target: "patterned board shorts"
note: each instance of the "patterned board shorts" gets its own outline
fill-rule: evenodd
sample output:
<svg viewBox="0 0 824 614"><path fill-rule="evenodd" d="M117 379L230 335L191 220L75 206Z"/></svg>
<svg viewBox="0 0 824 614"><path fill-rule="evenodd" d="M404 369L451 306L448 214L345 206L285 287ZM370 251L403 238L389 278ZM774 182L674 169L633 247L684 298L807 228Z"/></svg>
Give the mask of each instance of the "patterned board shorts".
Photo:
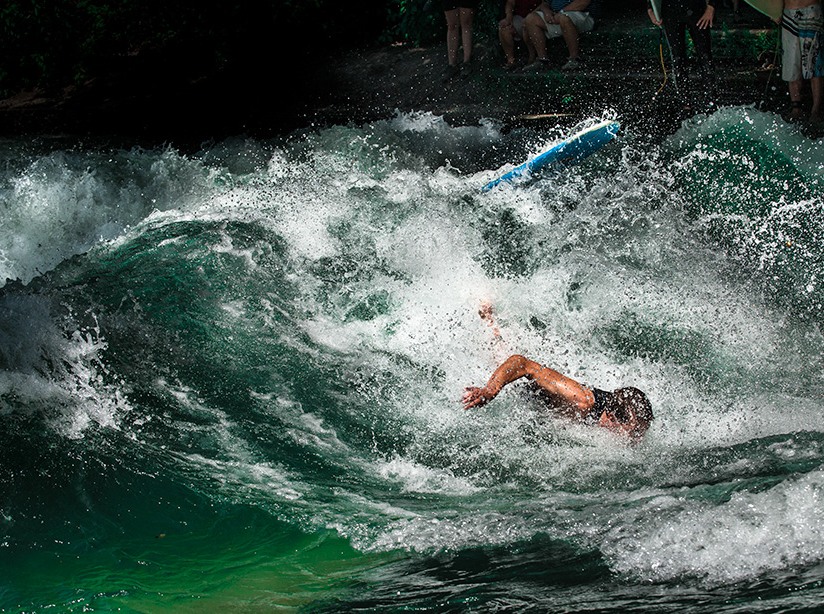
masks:
<svg viewBox="0 0 824 614"><path fill-rule="evenodd" d="M821 4L801 8L784 10L782 20L782 45L783 49L782 68L782 79L788 82L824 76L824 15Z"/></svg>

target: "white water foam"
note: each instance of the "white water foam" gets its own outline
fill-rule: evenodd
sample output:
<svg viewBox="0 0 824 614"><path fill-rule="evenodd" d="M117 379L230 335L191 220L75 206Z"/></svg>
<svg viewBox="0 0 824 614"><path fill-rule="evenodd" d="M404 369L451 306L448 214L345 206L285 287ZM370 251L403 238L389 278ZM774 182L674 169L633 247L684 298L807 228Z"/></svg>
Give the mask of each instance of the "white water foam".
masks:
<svg viewBox="0 0 824 614"><path fill-rule="evenodd" d="M614 570L640 580L656 582L693 578L710 585L720 585L756 578L766 573L824 561L824 531L818 522L824 512L824 473L819 470L781 483L763 492L736 492L724 503L695 501L686 496L671 495L651 500L633 517L625 517L620 526L608 534L601 548Z"/></svg>
<svg viewBox="0 0 824 614"><path fill-rule="evenodd" d="M112 383L101 358L107 346L99 328L86 330L76 329L67 335L56 324L48 301L41 297L21 295L8 295L0 298L0 356L5 367L0 373L0 413L21 412L41 413L55 431L68 438L79 439L92 426L118 429L123 418L131 409L123 392L116 382Z"/></svg>
<svg viewBox="0 0 824 614"><path fill-rule="evenodd" d="M0 228L0 280L19 279L25 283L51 269L70 256L85 252L95 245L118 237L153 211L185 207L188 202L197 201L212 182L200 164L188 160L171 150L160 153L135 150L114 153L110 156L57 152L37 158L20 171L14 166L0 178L0 206L5 211Z"/></svg>
<svg viewBox="0 0 824 614"><path fill-rule="evenodd" d="M363 128L335 127L286 150L255 149L247 163L226 147L218 157L235 160L213 175L201 165L171 156L157 160L157 185L172 184L155 214L146 213L148 201L124 187L136 214L122 218L160 225L181 220L240 220L260 224L285 244L296 297L296 332L282 346L340 366L341 382L360 369L379 383L329 394L337 412L354 407L353 423L364 432L375 429L374 448L355 449L320 406L309 411L293 399L266 391L249 395L256 411L283 419L291 442L326 462L349 464L355 476L332 486L316 484L286 459L266 459L219 409L209 408L191 389L174 387L169 396L209 422L201 431L214 440L213 457L183 452L182 463L229 500L292 512L310 527L333 527L363 550L413 549L422 551L511 543L551 528L550 509L559 490L585 489L621 503L636 496L639 513L618 515L607 533L594 532L613 569L634 578L657 581L691 577L722 583L821 559L821 535L789 507L820 515L819 474L786 481L767 491L736 494L728 502L701 502L659 484L682 483L697 467L672 468L681 454L721 448L776 434L821 429L814 381L821 340L814 327L793 322L735 278L735 267L691 230L674 177L622 143L617 153L604 152L604 167L541 180L517 190L478 194L487 172L464 176L451 160L501 137L491 126L452 129L436 117L402 117ZM605 433L546 417L536 403L513 387L484 409L464 413L459 401L463 386L483 383L505 354L520 352L601 388L635 384L648 392L658 416L643 445L631 450ZM41 346L52 356L72 356L87 386L109 394L90 367L103 349L101 337L80 337L64 348L49 313L35 320L55 329L7 359L17 367L18 389L52 385L37 369ZM521 234L515 249L527 263L523 272L493 272L486 262L500 255L493 236L504 212L511 213ZM248 276L260 275L255 251L237 247L227 234L213 249L242 259ZM225 329L250 326L244 297L222 301ZM493 301L504 338L497 344L476 312L482 301ZM11 273L29 277L48 260L25 248L7 262L28 262ZM361 318L355 309L379 291L384 305ZM731 553L726 543L741 528L753 544ZM94 242L87 236L78 242L62 241L61 251L72 253ZM437 501L426 514L414 508L423 495ZM573 511L562 538L578 539ZM754 525L746 520L751 504L762 514ZM360 492L360 473L376 487ZM506 514L495 507L502 501L518 510ZM190 175L175 185L175 167ZM324 270L324 259L344 264ZM645 488L661 491L647 501ZM16 382L4 375L10 395ZM100 229L99 218L82 224ZM51 226L36 236L51 237Z"/></svg>

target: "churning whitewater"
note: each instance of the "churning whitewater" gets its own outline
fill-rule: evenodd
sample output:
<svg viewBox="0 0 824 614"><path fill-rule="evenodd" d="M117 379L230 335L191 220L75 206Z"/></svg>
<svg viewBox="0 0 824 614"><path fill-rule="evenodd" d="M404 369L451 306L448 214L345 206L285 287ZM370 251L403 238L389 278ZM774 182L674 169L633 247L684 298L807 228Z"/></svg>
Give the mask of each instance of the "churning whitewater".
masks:
<svg viewBox="0 0 824 614"><path fill-rule="evenodd" d="M822 317L824 246L823 149L774 115L739 106L692 119L662 142L628 131L577 165L481 193L482 185L576 129L563 126L505 129L494 122L456 128L430 114L408 114L366 125L318 128L268 142L237 138L192 153L7 141L2 144L0 251L0 471L0 608L145 611L165 607L296 607L317 611L362 608L734 611L787 610L821 604L824 554L824 395ZM520 353L600 389L634 385L647 392L657 416L642 443L631 448L608 432L556 419L517 383L482 409L462 410L463 387L483 384L502 359ZM498 341L477 314L482 302L492 303L502 335Z"/></svg>

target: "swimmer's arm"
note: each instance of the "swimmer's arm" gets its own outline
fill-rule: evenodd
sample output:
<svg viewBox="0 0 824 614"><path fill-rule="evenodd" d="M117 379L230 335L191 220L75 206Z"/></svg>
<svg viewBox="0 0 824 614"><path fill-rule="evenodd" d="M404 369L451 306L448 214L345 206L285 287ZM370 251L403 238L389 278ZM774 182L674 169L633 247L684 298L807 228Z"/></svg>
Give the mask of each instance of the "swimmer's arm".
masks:
<svg viewBox="0 0 824 614"><path fill-rule="evenodd" d="M512 355L498 367L484 387L467 387L462 399L465 409L483 406L495 398L504 386L525 376L534 382L552 398L567 409L571 416L583 420L594 403L594 395L592 391L574 380L552 369L519 355Z"/></svg>
<svg viewBox="0 0 824 614"><path fill-rule="evenodd" d="M547 368L520 355L513 355L504 361L494 372L484 387L466 387L462 401L465 409L483 406L495 398L504 386L523 377L535 379L537 375Z"/></svg>
<svg viewBox="0 0 824 614"><path fill-rule="evenodd" d="M494 399L504 386L527 375L527 363L533 362L520 355L513 355L504 361L495 371L489 379L486 385L482 387L466 387L462 400L465 409L482 406Z"/></svg>

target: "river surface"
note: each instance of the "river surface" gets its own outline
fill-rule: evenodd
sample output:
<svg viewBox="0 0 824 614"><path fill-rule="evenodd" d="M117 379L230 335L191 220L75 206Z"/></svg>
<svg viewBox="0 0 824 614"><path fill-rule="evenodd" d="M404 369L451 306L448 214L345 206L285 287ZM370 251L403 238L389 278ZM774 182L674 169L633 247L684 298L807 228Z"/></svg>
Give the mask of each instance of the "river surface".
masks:
<svg viewBox="0 0 824 614"><path fill-rule="evenodd" d="M493 121L457 128L428 113L404 114L370 124L310 129L269 141L235 138L192 151L94 146L50 139L0 142L0 467L0 610L7 612L445 611L762 612L812 611L824 604L824 339L821 328L824 294L824 147L771 114L736 106L691 119L665 139L623 129L607 147L575 166L481 194L483 184L564 136L572 126L503 129ZM635 448L603 430L557 419L518 382L481 410L461 409L463 387L483 384L500 360L518 352L601 389L632 385L647 391L657 419ZM498 342L477 314L482 302L492 303L502 335Z"/></svg>

